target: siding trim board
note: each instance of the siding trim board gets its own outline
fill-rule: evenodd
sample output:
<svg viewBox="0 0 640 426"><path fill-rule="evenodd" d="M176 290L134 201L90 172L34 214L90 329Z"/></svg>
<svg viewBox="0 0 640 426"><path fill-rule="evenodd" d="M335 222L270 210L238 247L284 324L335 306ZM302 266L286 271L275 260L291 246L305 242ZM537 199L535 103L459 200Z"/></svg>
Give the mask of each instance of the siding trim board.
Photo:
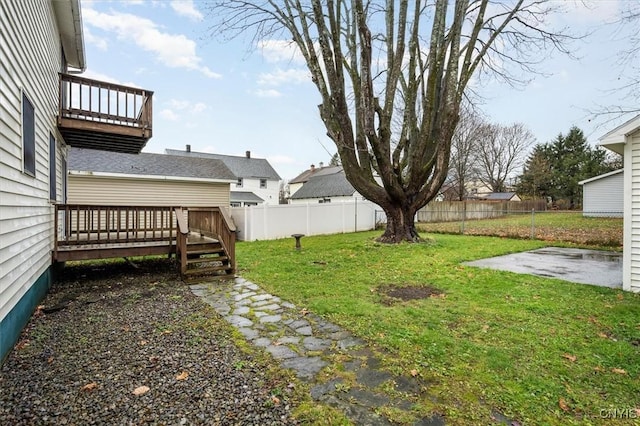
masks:
<svg viewBox="0 0 640 426"><path fill-rule="evenodd" d="M29 320L36 308L44 298L50 288L53 281L52 267L49 267L39 276L17 303L0 322L0 364L2 364L9 352L18 340L22 330Z"/></svg>

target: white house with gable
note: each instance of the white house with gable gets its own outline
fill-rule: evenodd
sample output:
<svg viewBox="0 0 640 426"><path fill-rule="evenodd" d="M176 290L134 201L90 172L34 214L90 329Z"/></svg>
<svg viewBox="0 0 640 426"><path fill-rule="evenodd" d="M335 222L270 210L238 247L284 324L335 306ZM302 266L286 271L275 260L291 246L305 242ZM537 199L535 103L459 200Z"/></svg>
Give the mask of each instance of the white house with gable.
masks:
<svg viewBox="0 0 640 426"><path fill-rule="evenodd" d="M606 148L623 155L623 214L624 218L623 241L623 289L629 291L640 292L640 197L636 194L640 194L640 114L614 129L600 138L600 145Z"/></svg>
<svg viewBox="0 0 640 426"><path fill-rule="evenodd" d="M250 151L246 151L245 156L235 156L191 151L188 144L185 151L170 149L165 150L165 154L215 159L222 161L236 177L236 183L231 185L231 196L230 203L231 207L241 207L262 204L275 205L279 204L280 182L281 178L266 159L252 158Z"/></svg>

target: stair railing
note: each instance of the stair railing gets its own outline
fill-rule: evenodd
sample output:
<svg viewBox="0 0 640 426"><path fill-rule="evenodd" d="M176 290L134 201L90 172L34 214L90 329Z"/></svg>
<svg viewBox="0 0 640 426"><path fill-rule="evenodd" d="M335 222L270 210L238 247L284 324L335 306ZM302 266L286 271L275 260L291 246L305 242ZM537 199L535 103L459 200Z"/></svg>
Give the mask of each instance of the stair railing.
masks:
<svg viewBox="0 0 640 426"><path fill-rule="evenodd" d="M188 207L188 227L191 232L196 232L211 238L217 239L225 250L228 255L232 273L235 273L235 255L236 227L231 217L225 208L217 207L209 207L205 208L193 207Z"/></svg>
<svg viewBox="0 0 640 426"><path fill-rule="evenodd" d="M185 217L183 209L179 207L174 209L177 225L176 250L176 255L180 260L181 275L185 275L187 270L187 238L189 233L189 229Z"/></svg>

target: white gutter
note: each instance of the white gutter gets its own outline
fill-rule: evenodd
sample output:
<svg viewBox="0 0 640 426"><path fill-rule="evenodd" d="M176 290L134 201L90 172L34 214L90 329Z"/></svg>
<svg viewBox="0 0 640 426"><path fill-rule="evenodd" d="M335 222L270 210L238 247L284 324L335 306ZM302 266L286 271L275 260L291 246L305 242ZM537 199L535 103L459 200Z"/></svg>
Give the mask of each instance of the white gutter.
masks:
<svg viewBox="0 0 640 426"><path fill-rule="evenodd" d="M79 73L84 72L86 68L86 63L81 13L80 0L52 0L51 2L54 10L62 45L68 65L77 69L73 72Z"/></svg>
<svg viewBox="0 0 640 426"><path fill-rule="evenodd" d="M67 173L74 176L92 176L102 178L133 179L157 180L166 181L196 182L213 183L236 183L237 180L187 177L156 175L150 175L128 174L120 173L102 172L78 171L71 170Z"/></svg>

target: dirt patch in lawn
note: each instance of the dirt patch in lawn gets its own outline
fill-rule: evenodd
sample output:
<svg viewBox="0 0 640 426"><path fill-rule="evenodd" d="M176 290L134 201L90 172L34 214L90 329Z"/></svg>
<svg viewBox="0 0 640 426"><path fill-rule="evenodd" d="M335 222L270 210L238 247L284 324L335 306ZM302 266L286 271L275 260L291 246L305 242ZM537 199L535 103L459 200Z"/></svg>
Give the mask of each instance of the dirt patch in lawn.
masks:
<svg viewBox="0 0 640 426"><path fill-rule="evenodd" d="M387 285L380 288L379 292L382 297L382 303L388 306L401 302L424 299L431 297L439 297L445 293L441 290L430 285L422 286L398 285Z"/></svg>

